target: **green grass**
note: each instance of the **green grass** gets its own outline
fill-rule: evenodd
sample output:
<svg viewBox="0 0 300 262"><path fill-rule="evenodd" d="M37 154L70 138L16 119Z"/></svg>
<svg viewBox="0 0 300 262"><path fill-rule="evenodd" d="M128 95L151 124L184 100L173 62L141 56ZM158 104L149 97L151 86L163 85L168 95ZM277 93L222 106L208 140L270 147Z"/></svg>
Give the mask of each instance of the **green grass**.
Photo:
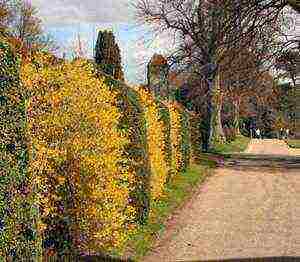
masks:
<svg viewBox="0 0 300 262"><path fill-rule="evenodd" d="M288 142L287 143L289 147L294 148L300 149L300 139L296 140L298 139L290 139L286 141Z"/></svg>
<svg viewBox="0 0 300 262"><path fill-rule="evenodd" d="M223 143L225 144L219 144L214 147L215 148L210 151L213 153L239 153L245 151L247 147L250 140L250 138L242 136L238 136L234 141Z"/></svg>
<svg viewBox="0 0 300 262"><path fill-rule="evenodd" d="M196 187L200 183L211 173L211 166L201 164L203 165L192 165L186 172L175 175L171 181L166 185L165 196L163 199L151 203L152 213L147 224L139 228L137 233L132 236L128 244L131 251L131 258L135 261L141 261L142 257L148 252L153 245L157 237L163 233L165 229L165 224L166 220L174 211L176 209L185 202L189 196L191 196L192 189Z"/></svg>

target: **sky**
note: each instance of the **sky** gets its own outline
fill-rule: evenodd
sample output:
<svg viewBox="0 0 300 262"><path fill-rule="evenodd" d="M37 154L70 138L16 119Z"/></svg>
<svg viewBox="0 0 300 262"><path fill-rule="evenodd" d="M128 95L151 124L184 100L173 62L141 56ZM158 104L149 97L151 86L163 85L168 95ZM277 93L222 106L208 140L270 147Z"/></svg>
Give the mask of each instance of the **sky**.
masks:
<svg viewBox="0 0 300 262"><path fill-rule="evenodd" d="M93 58L93 46L97 38L97 34L98 30L109 29L113 30L115 36L121 50L122 61L126 82L133 84L137 84L145 81L146 65L154 53L166 54L174 45L167 34L155 38L150 33L144 34L150 30L143 28L137 27L134 18L134 11L130 4L133 0L32 0L32 4L38 9L38 16L42 19L45 32L51 34L60 48L58 55L62 56L63 51L69 55L79 34L88 58Z"/></svg>

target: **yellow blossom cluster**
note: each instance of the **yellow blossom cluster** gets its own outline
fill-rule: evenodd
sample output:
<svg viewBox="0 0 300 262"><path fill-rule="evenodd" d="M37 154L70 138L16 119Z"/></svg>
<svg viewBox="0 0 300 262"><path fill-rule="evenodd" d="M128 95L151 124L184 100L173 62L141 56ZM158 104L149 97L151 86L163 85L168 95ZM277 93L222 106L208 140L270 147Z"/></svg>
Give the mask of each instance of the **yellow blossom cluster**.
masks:
<svg viewBox="0 0 300 262"><path fill-rule="evenodd" d="M26 172L24 181L19 184L12 196L18 195L18 204L24 200L23 195L28 199L28 223L32 227L16 229L20 232L25 232L32 250L36 257L43 257L48 261L49 256L60 257L66 254L97 254L109 251L121 250L129 237L140 223L145 223L152 211L148 201L163 198L165 186L172 174L179 172L189 163L190 127L188 112L173 101L167 102L159 101L149 92L141 87L132 88L101 73L91 62L79 58L69 62L47 53L37 52L29 55L18 64L14 73L21 79L14 84L17 91L22 90L22 96L6 95L18 106L16 115L22 111L22 118L14 122L16 130L22 125L22 140L24 137L24 163L19 161ZM7 232L10 233L15 225L21 225L13 215L9 220L14 220ZM14 151L14 144L9 144L5 150ZM8 126L10 136L14 135L14 129ZM12 251L17 244L12 243ZM0 59L5 55L0 52Z"/></svg>
<svg viewBox="0 0 300 262"><path fill-rule="evenodd" d="M158 105L155 101L151 93L141 87L135 88L137 89L141 103L144 109L146 121L147 133L147 141L149 153L149 157L151 172L150 186L151 188L151 198L155 200L163 196L164 188L169 172L169 167L167 163L165 153L164 134L166 131L166 127L163 122L163 121L159 119L159 110Z"/></svg>
<svg viewBox="0 0 300 262"><path fill-rule="evenodd" d="M169 102L167 105L169 109L170 115L171 128L170 133L171 138L172 156L172 162L173 174L174 174L181 171L181 169L183 161L183 156L181 151L180 144L182 139L181 130L181 121L180 119L181 109L177 103L173 102Z"/></svg>
<svg viewBox="0 0 300 262"><path fill-rule="evenodd" d="M122 246L125 242L128 235L133 230L132 223L135 211L128 201L130 188L134 183L134 175L127 165L122 164L124 156L124 149L128 143L128 135L118 129L121 114L116 105L116 94L105 84L103 79L94 77L92 66L85 60L76 60L72 62L55 61L43 54L37 54L32 62L23 65L21 75L22 82L31 92L31 96L27 104L28 126L28 136L30 143L30 171L35 178L36 199L41 207L40 221L38 231L45 240L48 232L54 231L46 222L56 217L63 218L68 217L71 222L68 229L71 233L74 246L80 251L98 252Z"/></svg>

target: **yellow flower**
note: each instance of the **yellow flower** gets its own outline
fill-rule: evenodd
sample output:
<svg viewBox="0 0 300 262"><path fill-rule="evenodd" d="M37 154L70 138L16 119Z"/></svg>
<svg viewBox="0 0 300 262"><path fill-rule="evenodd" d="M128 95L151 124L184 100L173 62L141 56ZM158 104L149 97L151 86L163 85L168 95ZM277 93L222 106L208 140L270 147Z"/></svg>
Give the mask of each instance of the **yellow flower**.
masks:
<svg viewBox="0 0 300 262"><path fill-rule="evenodd" d="M134 182L135 175L128 166L120 167L119 163L127 158L124 153L129 141L129 134L117 129L122 115L117 106L117 93L110 90L104 83L104 78L96 78L92 73L92 67L87 61L81 60L72 63L66 62L61 65L50 65L51 56L38 54L35 59L40 65L38 72L33 64L23 65L21 77L24 84L35 93L30 102L32 105L28 128L28 133L32 151L30 155L30 171L35 178L40 194L40 204L46 207L41 219L58 210L55 199L60 199L58 186L65 182L66 178L59 173L67 171L70 186L74 189L74 209L72 213L76 221L83 221L73 226L84 235L85 241L80 244L80 248L87 248L96 252L104 247L109 248L113 245L121 246L124 242L128 233L126 228L127 218L131 218L134 214L134 210L127 207L130 189ZM129 180L127 185L118 186L118 181L125 178ZM83 220L82 213L86 214Z"/></svg>

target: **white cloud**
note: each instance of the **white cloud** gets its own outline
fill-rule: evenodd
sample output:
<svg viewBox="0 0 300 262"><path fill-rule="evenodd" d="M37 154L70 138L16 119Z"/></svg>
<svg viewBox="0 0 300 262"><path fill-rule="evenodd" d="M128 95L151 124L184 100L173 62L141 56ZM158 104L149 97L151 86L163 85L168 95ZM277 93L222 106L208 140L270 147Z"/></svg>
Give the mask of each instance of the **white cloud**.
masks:
<svg viewBox="0 0 300 262"><path fill-rule="evenodd" d="M32 4L37 7L39 11L39 15L43 20L45 24L53 26L54 25L65 25L77 23L81 22L84 23L126 23L133 19L132 18L133 13L130 9L129 4L131 0L50 0L32 0Z"/></svg>
<svg viewBox="0 0 300 262"><path fill-rule="evenodd" d="M95 29L112 28L117 37L121 51L126 77L131 83L142 82L145 80L146 72L146 66L154 53L166 54L168 50L174 47L174 45L167 33L156 38L153 43L146 41L154 36L146 33L148 30L144 28L137 28L134 26L133 11L128 4L137 0L32 0L32 4L37 7L39 17L43 20L46 30L54 36L59 44L60 48L59 54L65 53L71 54L78 32L79 32L88 57L92 57L93 49L93 41L97 36Z"/></svg>
<svg viewBox="0 0 300 262"><path fill-rule="evenodd" d="M137 82L142 83L146 81L146 75L147 65L154 53L162 54L162 55L166 56L174 51L175 43L173 43L172 39L168 33L163 34L157 37L152 41L148 41L147 38L140 37L136 39L129 41L122 46L122 49L125 49L126 56L126 60L127 64L132 65L128 73L128 78L130 82L137 83Z"/></svg>

